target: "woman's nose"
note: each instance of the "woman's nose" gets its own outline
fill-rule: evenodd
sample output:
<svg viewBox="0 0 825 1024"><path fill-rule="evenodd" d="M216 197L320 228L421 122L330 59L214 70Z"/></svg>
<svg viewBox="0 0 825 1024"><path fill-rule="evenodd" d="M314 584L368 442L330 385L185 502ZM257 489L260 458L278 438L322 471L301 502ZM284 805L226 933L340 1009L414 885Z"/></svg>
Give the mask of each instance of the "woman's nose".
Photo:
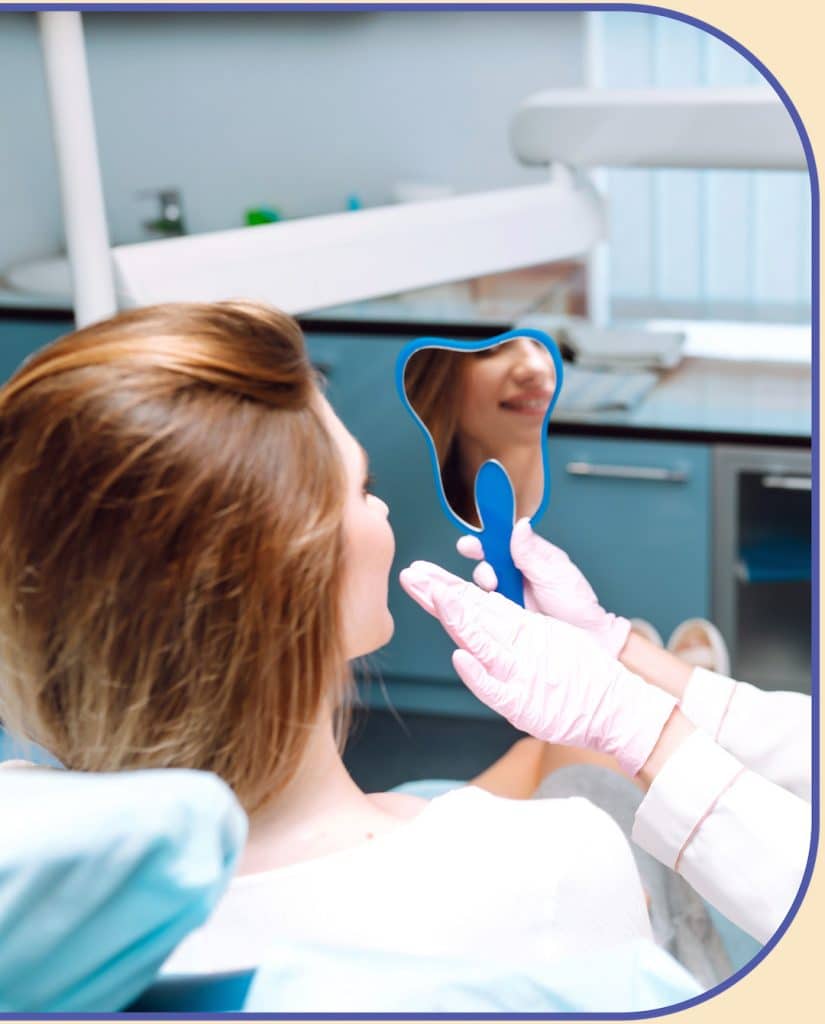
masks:
<svg viewBox="0 0 825 1024"><path fill-rule="evenodd" d="M555 378L554 368L550 354L539 344L529 339L517 339L514 355L513 372L519 381L534 380L543 384L551 382Z"/></svg>

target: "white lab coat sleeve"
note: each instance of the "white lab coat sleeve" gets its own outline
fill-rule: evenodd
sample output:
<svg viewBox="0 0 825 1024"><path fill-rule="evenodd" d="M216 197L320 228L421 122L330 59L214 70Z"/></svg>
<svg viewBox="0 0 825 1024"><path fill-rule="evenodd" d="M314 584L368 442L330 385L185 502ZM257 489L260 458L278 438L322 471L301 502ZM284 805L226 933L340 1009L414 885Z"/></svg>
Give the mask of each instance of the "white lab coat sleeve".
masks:
<svg viewBox="0 0 825 1024"><path fill-rule="evenodd" d="M805 694L781 691L764 691L748 683L737 681L697 667L692 673L681 702L681 710L691 722L706 733L748 768L809 802L811 798L811 751L813 720L810 697Z"/></svg>
<svg viewBox="0 0 825 1024"><path fill-rule="evenodd" d="M799 889L808 856L811 833L810 806L803 800L749 770L698 728L669 758L654 781L636 813L632 837L639 846L685 878L713 906L762 943L774 933L788 911Z"/></svg>

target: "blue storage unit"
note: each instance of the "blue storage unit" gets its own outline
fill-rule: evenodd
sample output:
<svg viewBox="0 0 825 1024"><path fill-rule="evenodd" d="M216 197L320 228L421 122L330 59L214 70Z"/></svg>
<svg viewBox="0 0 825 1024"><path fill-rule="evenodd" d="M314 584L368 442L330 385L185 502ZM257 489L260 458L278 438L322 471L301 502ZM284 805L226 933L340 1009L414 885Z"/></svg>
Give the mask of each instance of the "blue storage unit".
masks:
<svg viewBox="0 0 825 1024"><path fill-rule="evenodd" d="M24 313L0 316L0 384L8 379L16 370L26 357L60 336L74 329L74 323L69 314L65 317L43 317L34 318Z"/></svg>
<svg viewBox="0 0 825 1024"><path fill-rule="evenodd" d="M552 486L551 501L539 531L565 549L588 578L605 608L628 617L642 617L652 622L665 639L680 622L689 617L710 617L711 485L711 457L708 445L561 436L553 433L552 424L549 445Z"/></svg>

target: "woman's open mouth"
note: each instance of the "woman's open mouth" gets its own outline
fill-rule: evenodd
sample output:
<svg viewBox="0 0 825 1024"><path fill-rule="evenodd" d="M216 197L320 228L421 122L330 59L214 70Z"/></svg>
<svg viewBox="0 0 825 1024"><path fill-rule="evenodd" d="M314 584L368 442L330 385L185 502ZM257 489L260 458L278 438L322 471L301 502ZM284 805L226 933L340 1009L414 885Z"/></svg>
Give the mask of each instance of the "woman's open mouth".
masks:
<svg viewBox="0 0 825 1024"><path fill-rule="evenodd" d="M547 410L552 396L546 392L532 392L516 395L499 403L499 407L507 411L528 416L543 416Z"/></svg>

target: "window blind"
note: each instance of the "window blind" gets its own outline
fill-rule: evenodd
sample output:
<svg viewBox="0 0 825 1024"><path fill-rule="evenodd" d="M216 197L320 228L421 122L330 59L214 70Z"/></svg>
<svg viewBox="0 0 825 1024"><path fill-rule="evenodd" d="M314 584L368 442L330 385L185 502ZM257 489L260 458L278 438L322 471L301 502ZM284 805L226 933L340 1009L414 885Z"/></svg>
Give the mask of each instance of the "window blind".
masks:
<svg viewBox="0 0 825 1024"><path fill-rule="evenodd" d="M801 322L810 319L811 230L809 177L806 172L649 169L610 169L605 176L610 214L609 241L609 297L611 317L666 317ZM708 32L664 16L630 12L603 12L595 15L599 38L595 71L597 84L607 87L725 86L762 84L762 76L741 54Z"/></svg>

